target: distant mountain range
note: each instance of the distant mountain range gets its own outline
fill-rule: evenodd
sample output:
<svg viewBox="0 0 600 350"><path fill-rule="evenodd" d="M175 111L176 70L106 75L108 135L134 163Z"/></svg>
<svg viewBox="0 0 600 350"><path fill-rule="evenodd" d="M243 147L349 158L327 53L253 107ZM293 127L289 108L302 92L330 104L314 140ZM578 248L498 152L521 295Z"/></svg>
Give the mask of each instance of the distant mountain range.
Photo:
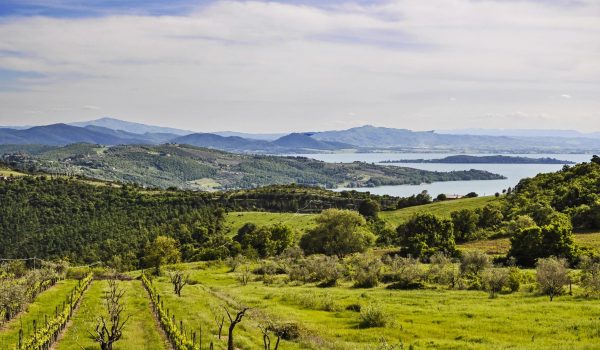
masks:
<svg viewBox="0 0 600 350"><path fill-rule="evenodd" d="M155 126L132 122L125 121L113 118L106 117L90 121L69 123L70 125L82 127L92 126L96 126L114 130L120 130L135 134L159 133L160 134L172 134L181 136L193 133L193 131L179 129L166 127Z"/></svg>
<svg viewBox="0 0 600 350"><path fill-rule="evenodd" d="M573 138L600 138L600 132L583 133L575 130L545 129L495 129L473 128L468 128L466 129L459 129L437 130L435 131L441 134L464 135L498 136L519 137L550 137Z"/></svg>
<svg viewBox="0 0 600 350"><path fill-rule="evenodd" d="M56 124L26 128L15 127L9 128L0 128L0 144L8 145L12 144L21 145L28 144L60 146L81 142L106 145L127 145L136 144L155 145L167 143L184 144L241 153L257 153L280 154L353 151L362 152L430 152L487 153L596 153L600 150L600 137L593 137L593 133L575 137L570 131L556 131L557 135L547 136L511 136L439 133L434 131L415 131L382 127L364 126L345 130L282 134L249 134L230 132L206 133L196 133L180 129L162 127L129 122L111 118L103 118L97 120L68 124ZM532 130L529 135L541 135L541 131ZM519 134L518 130L512 133Z"/></svg>

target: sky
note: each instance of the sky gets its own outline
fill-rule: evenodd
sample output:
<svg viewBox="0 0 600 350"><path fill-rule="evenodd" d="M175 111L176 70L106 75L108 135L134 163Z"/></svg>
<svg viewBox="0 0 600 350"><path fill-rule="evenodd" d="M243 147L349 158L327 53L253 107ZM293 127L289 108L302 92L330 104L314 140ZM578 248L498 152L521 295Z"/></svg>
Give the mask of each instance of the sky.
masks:
<svg viewBox="0 0 600 350"><path fill-rule="evenodd" d="M468 128L544 128L600 131L600 0L404 0L320 1L316 0L276 1L136 0L0 0L0 125L34 125L80 121L106 117L198 131L286 132L343 129L367 124L417 130Z"/></svg>

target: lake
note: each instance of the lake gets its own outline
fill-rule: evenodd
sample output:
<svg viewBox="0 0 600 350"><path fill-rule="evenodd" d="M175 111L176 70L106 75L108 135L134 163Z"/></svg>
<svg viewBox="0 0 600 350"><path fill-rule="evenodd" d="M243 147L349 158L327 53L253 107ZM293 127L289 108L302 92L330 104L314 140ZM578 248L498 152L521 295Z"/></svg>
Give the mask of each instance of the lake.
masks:
<svg viewBox="0 0 600 350"><path fill-rule="evenodd" d="M504 180L453 181L416 185L385 186L365 188L352 188L358 191L367 191L374 194L385 194L404 197L419 193L425 189L434 197L441 193L449 195L463 195L472 191L482 195L490 195L516 185L521 179L534 176L540 173L555 172L564 166L560 164L437 164L415 163L402 163L400 164L385 164L389 166L400 166L435 171L469 170L474 169L484 170L494 173L503 175L508 178ZM342 153L338 154L302 154L296 156L303 156L327 162L341 163L350 163L356 161L375 163L385 160L412 159L437 159L457 154L455 153ZM534 158L548 157L580 163L589 161L593 155L583 154L501 154L508 156L520 156ZM347 188L339 188L335 190L347 190ZM481 154L470 154L476 156Z"/></svg>

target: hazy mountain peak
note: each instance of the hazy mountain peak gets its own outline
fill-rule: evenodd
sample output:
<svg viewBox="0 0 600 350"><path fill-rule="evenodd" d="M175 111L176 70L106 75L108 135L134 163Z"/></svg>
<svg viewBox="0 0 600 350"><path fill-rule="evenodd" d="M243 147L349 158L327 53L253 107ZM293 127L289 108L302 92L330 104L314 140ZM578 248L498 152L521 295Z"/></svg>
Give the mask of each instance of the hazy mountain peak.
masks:
<svg viewBox="0 0 600 350"><path fill-rule="evenodd" d="M160 126L149 125L135 122L131 122L109 117L103 117L95 120L80 122L70 123L70 125L85 127L90 125L102 127L114 130L119 130L137 134L155 133L172 134L180 136L187 135L193 133L192 131Z"/></svg>

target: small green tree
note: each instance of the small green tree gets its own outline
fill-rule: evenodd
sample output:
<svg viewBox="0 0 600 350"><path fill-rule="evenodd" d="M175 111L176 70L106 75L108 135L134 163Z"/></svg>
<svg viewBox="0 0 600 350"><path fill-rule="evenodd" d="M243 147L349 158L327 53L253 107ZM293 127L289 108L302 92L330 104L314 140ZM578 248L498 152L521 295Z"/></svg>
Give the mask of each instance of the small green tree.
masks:
<svg viewBox="0 0 600 350"><path fill-rule="evenodd" d="M504 287L508 282L509 278L509 274L507 270L502 268L492 268L485 271L483 275L483 281L484 287L489 293L491 298L495 298L497 293L501 292Z"/></svg>
<svg viewBox="0 0 600 350"><path fill-rule="evenodd" d="M588 294L596 295L600 295L600 257L592 257L584 256L581 260L580 266L581 270L581 284Z"/></svg>
<svg viewBox="0 0 600 350"><path fill-rule="evenodd" d="M177 246L177 242L173 238L165 236L157 236L156 238L149 246L146 250L146 254L145 258L148 264L154 267L156 275L160 275L160 267L165 264L176 263L180 261L181 254Z"/></svg>
<svg viewBox="0 0 600 350"><path fill-rule="evenodd" d="M555 296L560 295L564 292L564 286L569 283L569 276L566 259L559 259L555 257L550 257L548 258L542 258L538 260L536 267L536 278L541 291L550 297L551 302Z"/></svg>
<svg viewBox="0 0 600 350"><path fill-rule="evenodd" d="M246 224L239 230L237 235L233 239L240 243L242 248L246 250L250 248L254 249L260 257L264 258L270 256L281 254L286 249L293 245L295 236L294 232L289 226L281 224L277 224L270 226L263 226L257 227L252 224Z"/></svg>
<svg viewBox="0 0 600 350"><path fill-rule="evenodd" d="M398 226L397 231L399 243L401 250L404 255L410 255L414 257L428 257L439 251L453 256L456 252L452 221L446 219L442 219L432 214L426 213L422 214L417 214L410 219L405 223Z"/></svg>
<svg viewBox="0 0 600 350"><path fill-rule="evenodd" d="M477 225L479 220L479 217L475 211L467 209L463 209L461 210L452 212L451 216L454 229L454 235L457 242L464 242L472 240L477 229Z"/></svg>
<svg viewBox="0 0 600 350"><path fill-rule="evenodd" d="M377 218L380 211L380 206L378 202L372 199L368 199L363 201L359 204L358 212L366 218L371 219L375 219Z"/></svg>
<svg viewBox="0 0 600 350"><path fill-rule="evenodd" d="M463 253L461 257L460 270L462 274L467 274L480 275L486 268L490 266L490 260L488 256L484 253L478 250L468 250Z"/></svg>
<svg viewBox="0 0 600 350"><path fill-rule="evenodd" d="M328 255L335 255L341 258L352 253L363 252L374 244L375 237L368 227L364 218L355 211L332 209L327 209L320 214L316 219L317 226L306 233L300 241L300 246L306 254L313 254L320 253Z"/></svg>
<svg viewBox="0 0 600 350"><path fill-rule="evenodd" d="M550 223L541 227L537 226L522 229L511 237L511 248L508 255L515 258L520 265L527 266L533 266L537 259L552 256L559 256L571 260L575 258L577 254L577 248L574 242L573 237L572 226L568 217L563 214L555 214L551 220Z"/></svg>

